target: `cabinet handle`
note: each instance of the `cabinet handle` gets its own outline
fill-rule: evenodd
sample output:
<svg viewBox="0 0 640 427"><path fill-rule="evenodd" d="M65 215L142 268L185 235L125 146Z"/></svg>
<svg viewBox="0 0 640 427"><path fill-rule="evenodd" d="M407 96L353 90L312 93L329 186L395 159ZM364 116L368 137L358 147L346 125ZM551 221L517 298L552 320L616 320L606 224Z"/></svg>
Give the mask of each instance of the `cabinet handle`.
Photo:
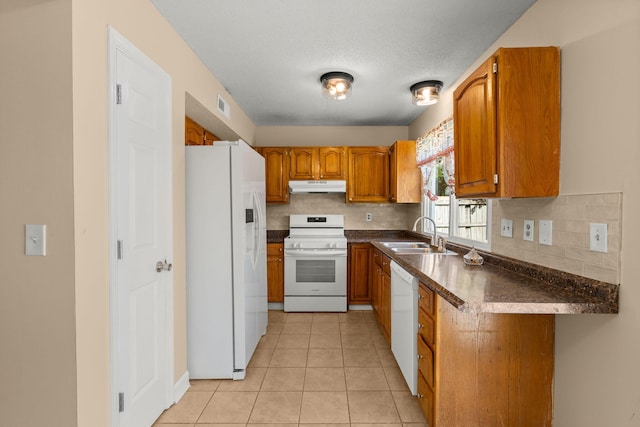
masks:
<svg viewBox="0 0 640 427"><path fill-rule="evenodd" d="M419 354L417 354L417 359L420 360L424 358L425 357Z"/></svg>
<svg viewBox="0 0 640 427"><path fill-rule="evenodd" d="M282 259L280 258L279 257L278 262L282 262Z"/></svg>
<svg viewBox="0 0 640 427"><path fill-rule="evenodd" d="M416 395L418 399L420 399L424 398L424 395L420 393L416 393L418 394Z"/></svg>
<svg viewBox="0 0 640 427"><path fill-rule="evenodd" d="M420 294L419 294L418 298L419 300L424 299L424 295Z"/></svg>
<svg viewBox="0 0 640 427"><path fill-rule="evenodd" d="M418 329L423 329L424 327L424 325L420 323L418 323Z"/></svg>

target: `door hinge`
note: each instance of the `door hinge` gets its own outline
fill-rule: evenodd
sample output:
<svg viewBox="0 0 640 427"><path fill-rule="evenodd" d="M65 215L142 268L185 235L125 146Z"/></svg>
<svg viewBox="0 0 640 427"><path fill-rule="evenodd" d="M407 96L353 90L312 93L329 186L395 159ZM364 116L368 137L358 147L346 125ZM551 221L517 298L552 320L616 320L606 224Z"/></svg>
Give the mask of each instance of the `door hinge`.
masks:
<svg viewBox="0 0 640 427"><path fill-rule="evenodd" d="M494 174L493 181L494 184L498 184L498 174Z"/></svg>
<svg viewBox="0 0 640 427"><path fill-rule="evenodd" d="M124 412L124 393L122 392L120 392L118 396L119 413L120 412Z"/></svg>
<svg viewBox="0 0 640 427"><path fill-rule="evenodd" d="M493 73L496 74L498 69L498 65L497 63L493 63Z"/></svg>
<svg viewBox="0 0 640 427"><path fill-rule="evenodd" d="M117 243L117 258L118 260L122 260L123 258L123 249L122 240L118 240Z"/></svg>
<svg viewBox="0 0 640 427"><path fill-rule="evenodd" d="M116 104L122 104L122 86L119 84L117 84L116 87Z"/></svg>

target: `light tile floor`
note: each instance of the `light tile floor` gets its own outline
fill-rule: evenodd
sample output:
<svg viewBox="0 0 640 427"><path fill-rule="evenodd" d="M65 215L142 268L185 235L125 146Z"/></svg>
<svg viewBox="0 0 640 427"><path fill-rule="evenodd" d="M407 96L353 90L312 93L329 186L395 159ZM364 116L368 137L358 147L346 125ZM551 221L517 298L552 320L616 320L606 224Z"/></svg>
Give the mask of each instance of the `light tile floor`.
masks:
<svg viewBox="0 0 640 427"><path fill-rule="evenodd" d="M242 381L222 380L192 380L190 389L180 401L162 414L153 426L160 427L242 427L319 426L364 427L424 427L426 424L415 397L411 395L394 358L371 311L350 311L346 313L285 313L281 311L270 311L267 334L262 338L248 366L246 378Z"/></svg>

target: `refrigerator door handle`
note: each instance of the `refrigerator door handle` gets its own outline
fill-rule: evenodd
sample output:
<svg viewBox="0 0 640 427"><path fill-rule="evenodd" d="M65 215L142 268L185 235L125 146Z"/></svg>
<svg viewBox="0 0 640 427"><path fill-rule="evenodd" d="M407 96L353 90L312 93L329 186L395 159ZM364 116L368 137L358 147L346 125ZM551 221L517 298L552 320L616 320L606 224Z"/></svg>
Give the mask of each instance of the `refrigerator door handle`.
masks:
<svg viewBox="0 0 640 427"><path fill-rule="evenodd" d="M261 209L259 198L257 192L253 191L252 194L253 208L256 213L257 211L256 219L254 223L254 236L257 237L257 244L253 244L252 264L254 269L256 268L260 253L262 249L262 231L264 224L264 218L263 213Z"/></svg>

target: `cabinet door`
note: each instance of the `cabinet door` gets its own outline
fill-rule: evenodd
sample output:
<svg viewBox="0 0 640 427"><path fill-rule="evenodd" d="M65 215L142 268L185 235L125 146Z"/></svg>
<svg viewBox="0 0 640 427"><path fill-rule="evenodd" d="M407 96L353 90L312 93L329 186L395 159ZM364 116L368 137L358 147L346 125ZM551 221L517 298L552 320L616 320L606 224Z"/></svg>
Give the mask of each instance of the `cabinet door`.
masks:
<svg viewBox="0 0 640 427"><path fill-rule="evenodd" d="M391 343L391 279L389 274L383 272L382 276L381 293L381 299L380 304L382 316L381 314L382 321L381 324L384 336L389 344Z"/></svg>
<svg viewBox="0 0 640 427"><path fill-rule="evenodd" d="M381 203L388 202L389 184L389 170L388 147L349 147L348 154L348 167L347 202L358 202Z"/></svg>
<svg viewBox="0 0 640 427"><path fill-rule="evenodd" d="M204 145L213 145L215 141L219 141L220 139L214 134L210 132L205 129L204 132Z"/></svg>
<svg viewBox="0 0 640 427"><path fill-rule="evenodd" d="M455 177L456 197L476 194L489 195L495 194L497 186L494 182L494 176L497 172L496 108L495 104L494 57L491 57L464 81L454 92Z"/></svg>
<svg viewBox="0 0 640 427"><path fill-rule="evenodd" d="M190 118L185 115L185 145L203 145L205 141L204 138L204 128Z"/></svg>
<svg viewBox="0 0 640 427"><path fill-rule="evenodd" d="M394 203L421 203L421 173L417 166L416 153L416 141L410 140L403 140L401 141L396 141L389 150L390 172L390 177L389 200Z"/></svg>
<svg viewBox="0 0 640 427"><path fill-rule="evenodd" d="M349 263L349 304L371 304L371 289L369 283L369 259L370 243L365 243L361 244L350 244L348 263Z"/></svg>
<svg viewBox="0 0 640 427"><path fill-rule="evenodd" d="M262 154L265 158L266 190L266 203L287 203L289 195L288 190L288 164L289 166L287 151L286 147L262 147Z"/></svg>
<svg viewBox="0 0 640 427"><path fill-rule="evenodd" d="M268 302L284 302L284 270L283 247L283 243L267 243L267 280Z"/></svg>
<svg viewBox="0 0 640 427"><path fill-rule="evenodd" d="M380 286L379 288L381 270L379 264L380 252L375 247L371 246L370 248L369 265L369 286L371 293L371 301L372 307L379 321L378 315L379 311L380 297Z"/></svg>
<svg viewBox="0 0 640 427"><path fill-rule="evenodd" d="M289 175L290 179L307 180L317 179L319 174L318 171L318 149L313 147L290 147L290 170Z"/></svg>
<svg viewBox="0 0 640 427"><path fill-rule="evenodd" d="M346 159L346 152L345 147L319 147L319 178L321 179L332 180L345 179Z"/></svg>

